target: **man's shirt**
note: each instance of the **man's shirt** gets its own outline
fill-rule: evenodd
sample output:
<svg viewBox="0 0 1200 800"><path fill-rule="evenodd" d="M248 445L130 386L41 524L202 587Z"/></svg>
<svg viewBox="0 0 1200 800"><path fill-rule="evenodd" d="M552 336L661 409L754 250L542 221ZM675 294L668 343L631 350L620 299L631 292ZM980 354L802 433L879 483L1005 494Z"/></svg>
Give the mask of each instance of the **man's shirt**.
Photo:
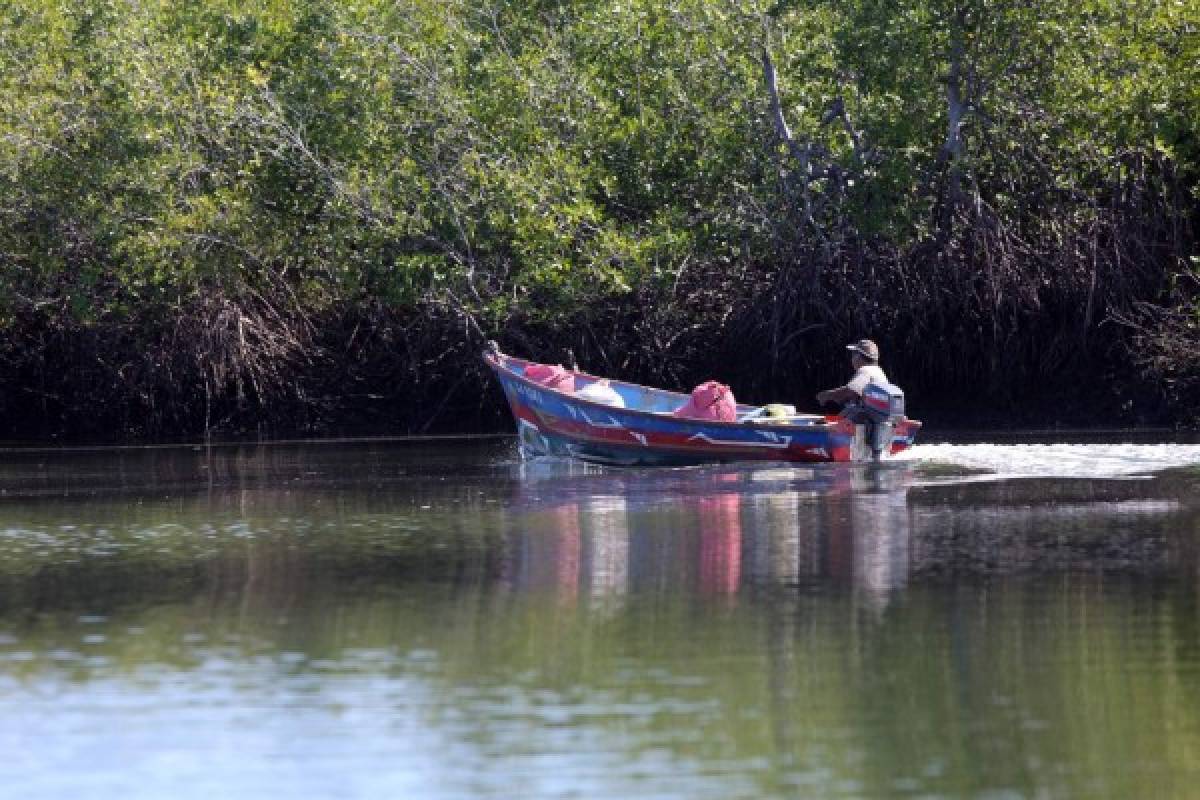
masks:
<svg viewBox="0 0 1200 800"><path fill-rule="evenodd" d="M861 396L867 385L872 382L881 383L888 383L887 377L880 366L872 364L868 364L859 368L850 381L846 384L846 388L850 389Z"/></svg>

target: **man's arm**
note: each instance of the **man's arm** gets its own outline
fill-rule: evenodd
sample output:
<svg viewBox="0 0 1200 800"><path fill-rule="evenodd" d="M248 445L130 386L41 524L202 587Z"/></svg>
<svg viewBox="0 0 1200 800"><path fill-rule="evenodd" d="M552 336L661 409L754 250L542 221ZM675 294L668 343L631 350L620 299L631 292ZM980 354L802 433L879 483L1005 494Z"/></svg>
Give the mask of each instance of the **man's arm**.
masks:
<svg viewBox="0 0 1200 800"><path fill-rule="evenodd" d="M818 403L823 404L832 402L844 405L859 399L860 394L847 386L843 386L837 388L818 392L816 396Z"/></svg>

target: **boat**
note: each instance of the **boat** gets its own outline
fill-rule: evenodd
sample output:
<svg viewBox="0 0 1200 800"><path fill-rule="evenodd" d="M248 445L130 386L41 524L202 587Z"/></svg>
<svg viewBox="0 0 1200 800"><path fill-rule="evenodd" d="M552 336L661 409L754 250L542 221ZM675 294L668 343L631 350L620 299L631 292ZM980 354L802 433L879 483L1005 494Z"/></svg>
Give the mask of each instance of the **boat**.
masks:
<svg viewBox="0 0 1200 800"><path fill-rule="evenodd" d="M673 412L687 402L690 395L590 375L578 370L570 370L575 386L574 392L549 388L525 376L527 369L539 363L503 354L492 342L482 356L498 379L515 418L520 449L524 456L561 456L602 464L630 466L674 466L745 461L820 462L874 462L888 459L911 447L922 423L897 414L879 423L862 423L840 416L800 413L782 417L767 417L764 407L738 404L736 421L726 422L676 416ZM620 396L624 408L579 396L580 389L603 380Z"/></svg>

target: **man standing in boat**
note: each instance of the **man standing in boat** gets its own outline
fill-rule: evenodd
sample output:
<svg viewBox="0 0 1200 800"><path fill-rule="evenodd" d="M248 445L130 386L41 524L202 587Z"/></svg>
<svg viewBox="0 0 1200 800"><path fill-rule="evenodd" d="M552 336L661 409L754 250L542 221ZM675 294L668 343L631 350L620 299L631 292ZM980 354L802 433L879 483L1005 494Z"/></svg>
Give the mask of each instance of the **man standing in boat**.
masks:
<svg viewBox="0 0 1200 800"><path fill-rule="evenodd" d="M863 392L870 383L888 384L888 379L879 364L879 348L871 339L863 339L846 346L851 353L851 363L855 372L849 382L843 386L818 392L816 397L819 404L838 403L844 406L843 415L853 418L855 409L860 403Z"/></svg>

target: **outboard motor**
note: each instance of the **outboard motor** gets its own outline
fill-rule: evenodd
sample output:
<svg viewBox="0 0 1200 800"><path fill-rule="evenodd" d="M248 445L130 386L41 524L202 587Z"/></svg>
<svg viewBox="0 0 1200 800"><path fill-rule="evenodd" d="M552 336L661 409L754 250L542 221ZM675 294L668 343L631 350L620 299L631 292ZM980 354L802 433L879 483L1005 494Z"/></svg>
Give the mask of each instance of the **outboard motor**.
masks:
<svg viewBox="0 0 1200 800"><path fill-rule="evenodd" d="M855 419L866 423L867 440L875 460L879 462L890 450L896 424L904 418L904 393L899 387L889 383L871 382L863 390L861 402L859 406L861 419Z"/></svg>

